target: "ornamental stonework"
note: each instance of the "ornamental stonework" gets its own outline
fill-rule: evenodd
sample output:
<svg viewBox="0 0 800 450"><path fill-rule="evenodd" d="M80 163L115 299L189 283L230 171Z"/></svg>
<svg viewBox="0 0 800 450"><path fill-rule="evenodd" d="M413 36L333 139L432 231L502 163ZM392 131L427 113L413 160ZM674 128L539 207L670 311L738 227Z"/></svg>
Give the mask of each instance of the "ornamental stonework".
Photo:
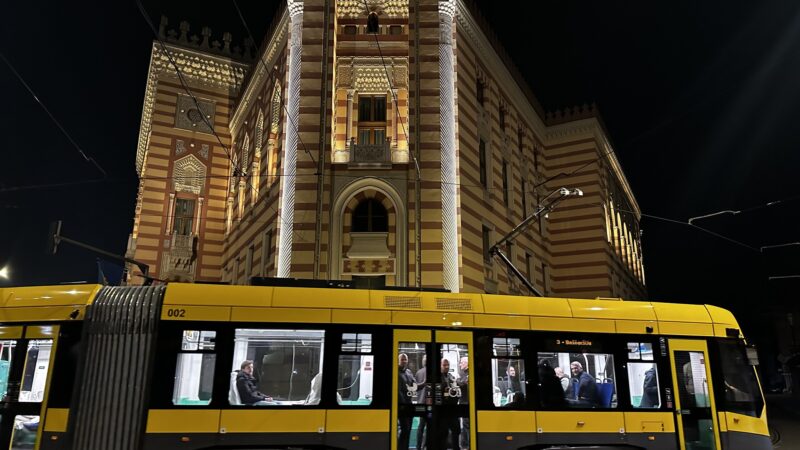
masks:
<svg viewBox="0 0 800 450"><path fill-rule="evenodd" d="M403 89L408 88L408 64L406 58L386 58L382 61L378 58L339 58L337 68L337 87L353 89L359 92L385 92L391 89ZM387 73L389 78L387 81Z"/></svg>
<svg viewBox="0 0 800 450"><path fill-rule="evenodd" d="M188 155L175 162L173 174L174 191L181 192L191 193L196 195L200 195L204 187L204 183L206 178L207 169L205 165L201 163L199 159L193 155Z"/></svg>
<svg viewBox="0 0 800 450"><path fill-rule="evenodd" d="M197 103L192 97L185 95L179 95L177 103L175 121L175 127L191 131L195 131L212 134L212 130L209 124L213 124L215 109L215 102L202 99L197 99Z"/></svg>
<svg viewBox="0 0 800 450"><path fill-rule="evenodd" d="M379 17L400 18L407 18L409 15L409 0L336 0L337 17L342 18L357 18L366 16L370 13L375 12Z"/></svg>

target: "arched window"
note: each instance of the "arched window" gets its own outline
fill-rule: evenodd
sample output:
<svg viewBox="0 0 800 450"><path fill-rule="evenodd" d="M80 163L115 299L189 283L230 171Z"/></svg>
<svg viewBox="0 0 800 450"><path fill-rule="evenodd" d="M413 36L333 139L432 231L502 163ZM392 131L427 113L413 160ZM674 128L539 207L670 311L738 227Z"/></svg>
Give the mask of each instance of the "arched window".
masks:
<svg viewBox="0 0 800 450"><path fill-rule="evenodd" d="M367 22L367 33L379 33L379 21L377 13L373 12L369 14Z"/></svg>
<svg viewBox="0 0 800 450"><path fill-rule="evenodd" d="M351 232L388 232L388 215L387 211L380 201L373 199L367 199L358 204L353 213Z"/></svg>

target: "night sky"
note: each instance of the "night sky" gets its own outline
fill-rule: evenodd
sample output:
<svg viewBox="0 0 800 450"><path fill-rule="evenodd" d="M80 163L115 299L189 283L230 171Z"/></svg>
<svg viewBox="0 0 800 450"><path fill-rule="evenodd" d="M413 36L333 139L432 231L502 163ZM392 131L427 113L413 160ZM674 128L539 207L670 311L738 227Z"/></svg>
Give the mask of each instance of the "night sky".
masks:
<svg viewBox="0 0 800 450"><path fill-rule="evenodd" d="M652 300L710 303L733 309L745 323L768 309L788 310L799 279L767 281L769 275L800 275L800 246L761 253L759 247L800 241L798 226L800 145L800 2L748 1L592 2L563 0L543 2L478 2L482 10L546 110L596 102L643 213L664 219L642 218L647 287ZM12 280L0 283L23 285L96 279L95 255L63 244L56 256L44 254L48 222L63 218L65 235L122 254L132 225L137 184L134 163L152 35L133 2L90 7L61 2L13 2L6 5L0 28L0 48L81 148L109 173L105 179L65 138L4 64L0 64L0 88L3 94L2 147L0 170L0 266L10 264ZM172 2L165 6L151 1L144 4L157 25L161 12L169 16L172 26L182 19L189 20L195 33L206 24L218 35L229 29L237 42L245 35L232 3ZM239 2L259 43L272 18L275 4ZM698 222L701 226L746 245L735 244L684 224L688 218L722 210L744 210ZM97 180L87 184L19 189L31 186ZM787 200L771 207L766 203Z"/></svg>

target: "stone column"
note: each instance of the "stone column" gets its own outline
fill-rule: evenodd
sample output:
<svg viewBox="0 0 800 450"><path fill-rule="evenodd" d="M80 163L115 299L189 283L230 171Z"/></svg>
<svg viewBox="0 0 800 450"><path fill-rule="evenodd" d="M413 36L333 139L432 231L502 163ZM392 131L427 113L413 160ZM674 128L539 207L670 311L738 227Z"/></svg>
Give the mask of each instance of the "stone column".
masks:
<svg viewBox="0 0 800 450"><path fill-rule="evenodd" d="M346 133L345 148L350 150L350 142L352 131L353 102L354 92L356 92L352 89L347 90L347 100L346 123Z"/></svg>
<svg viewBox="0 0 800 450"><path fill-rule="evenodd" d="M285 154L282 166L282 180L283 186L280 204L277 267L277 277L290 277L291 270L293 230L297 157L298 132L294 124L299 124L300 78L302 43L303 0L287 0L291 24L291 37L288 62L288 69L287 98L286 103L287 115L284 150Z"/></svg>
<svg viewBox="0 0 800 450"><path fill-rule="evenodd" d="M458 225L456 185L457 181L456 170L457 170L455 133L454 76L452 36L456 4L454 0L439 0L439 25L440 29L439 52L439 57L441 148L442 235L443 245L443 272L442 277L443 287L453 292L459 292L458 241Z"/></svg>

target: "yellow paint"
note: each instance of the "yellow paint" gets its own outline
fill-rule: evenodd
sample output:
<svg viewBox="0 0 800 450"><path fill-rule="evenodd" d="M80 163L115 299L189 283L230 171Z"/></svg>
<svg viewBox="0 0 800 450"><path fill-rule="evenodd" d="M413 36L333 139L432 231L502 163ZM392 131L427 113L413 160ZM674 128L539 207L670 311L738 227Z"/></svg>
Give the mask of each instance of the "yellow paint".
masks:
<svg viewBox="0 0 800 450"><path fill-rule="evenodd" d="M331 310L325 309L304 309L282 308L263 308L241 307L233 307L231 313L231 321L237 322L246 322L251 321L255 322L312 323L331 323Z"/></svg>
<svg viewBox="0 0 800 450"><path fill-rule="evenodd" d="M22 337L23 333L23 326L9 326L7 327L0 327L0 339L18 339Z"/></svg>
<svg viewBox="0 0 800 450"><path fill-rule="evenodd" d="M713 336L713 326L709 323L696 323L674 322L659 321L659 329L661 334L670 335L699 336Z"/></svg>
<svg viewBox="0 0 800 450"><path fill-rule="evenodd" d="M40 418L47 410L47 408L53 373L53 363L58 350L58 340L57 338L60 326L55 326L28 327L26 330L26 337L32 338L40 336L52 339L52 346L49 358L48 365L49 369L46 376L44 393L39 412ZM41 443L41 439L43 431L43 426L37 428L34 450L38 450ZM26 367L28 363L27 356L23 369L23 373L27 372ZM31 331L31 336L27 336L27 331Z"/></svg>
<svg viewBox="0 0 800 450"><path fill-rule="evenodd" d="M29 339L54 339L58 334L60 326L56 325L42 325L40 326L30 326L26 327L25 337ZM53 348L53 353L55 350Z"/></svg>
<svg viewBox="0 0 800 450"><path fill-rule="evenodd" d="M215 306L191 306L174 304L162 306L161 317L162 320L195 321L230 321L231 311L231 307Z"/></svg>
<svg viewBox="0 0 800 450"><path fill-rule="evenodd" d="M572 312L567 299L547 298L495 295L483 295L484 312L493 314L538 315L556 317L572 317Z"/></svg>
<svg viewBox="0 0 800 450"><path fill-rule="evenodd" d="M732 313L726 309L711 305L704 305L712 321L716 324L723 324L729 327L735 328L739 328L738 322Z"/></svg>
<svg viewBox="0 0 800 450"><path fill-rule="evenodd" d="M436 339L438 343L463 343L467 344L471 343L472 339L472 332L468 331L460 331L440 330L436 330Z"/></svg>
<svg viewBox="0 0 800 450"><path fill-rule="evenodd" d="M102 286L94 284L88 284L84 285L70 285L48 286L24 287L0 288L0 306L9 307L43 307L73 305L86 305L92 303L97 293Z"/></svg>
<svg viewBox="0 0 800 450"><path fill-rule="evenodd" d="M630 302L618 300L595 300L569 299L568 301L571 307L573 316L585 318L626 319L633 320L652 321L657 320L652 305L648 302Z"/></svg>
<svg viewBox="0 0 800 450"><path fill-rule="evenodd" d="M317 409L303 410L287 410L271 409L259 410L255 408L221 410L220 429L224 428L228 432L255 433L259 432L272 433L318 433L321 428L324 432L326 410Z"/></svg>
<svg viewBox="0 0 800 450"><path fill-rule="evenodd" d="M725 421L728 431L734 431L769 436L768 426L766 422L760 418L753 417L736 413L729 412L719 413L725 415Z"/></svg>
<svg viewBox="0 0 800 450"><path fill-rule="evenodd" d="M682 322L710 323L711 319L705 305L698 305L671 303L666 303L652 302L652 303L658 321Z"/></svg>
<svg viewBox="0 0 800 450"><path fill-rule="evenodd" d="M727 428L726 417L724 412L718 412L718 422L720 426L720 432L728 432Z"/></svg>
<svg viewBox="0 0 800 450"><path fill-rule="evenodd" d="M215 306L223 304L229 306L259 306L268 307L272 305L272 299L274 288L257 286L234 286L198 284L170 283L166 291L164 301L164 306L173 304L186 305Z"/></svg>
<svg viewBox="0 0 800 450"><path fill-rule="evenodd" d="M66 432L68 423L69 409L65 408L48 408L46 414L46 419L44 425L44 431L49 432Z"/></svg>
<svg viewBox="0 0 800 450"><path fill-rule="evenodd" d="M386 325L391 323L391 312L389 311L361 310L342 309L332 310L332 323L366 324Z"/></svg>
<svg viewBox="0 0 800 450"><path fill-rule="evenodd" d="M69 316L77 309L79 313L78 319L82 319L85 305L74 305L72 306L55 306L0 308L0 322L38 322L57 321L72 320Z"/></svg>
<svg viewBox="0 0 800 450"><path fill-rule="evenodd" d="M605 412L583 411L566 412L562 411L538 411L536 414L536 420L538 428L544 433L564 433L581 432L604 433L620 433L620 429L624 429L625 424L622 412Z"/></svg>
<svg viewBox="0 0 800 450"><path fill-rule="evenodd" d="M675 431L673 412L661 412L657 411L643 412L624 412L626 433L656 433L663 432L674 433Z"/></svg>
<svg viewBox="0 0 800 450"><path fill-rule="evenodd" d="M146 428L146 433L215 433L219 432L220 411L207 409L188 410L182 409L170 409L164 410L152 409L148 411L148 418Z"/></svg>
<svg viewBox="0 0 800 450"><path fill-rule="evenodd" d="M584 319L564 318L542 317L530 317L530 329L535 330L562 331L596 332L603 333L614 333L616 329L614 320L605 319Z"/></svg>
<svg viewBox="0 0 800 450"><path fill-rule="evenodd" d="M275 287L272 299L272 307L279 307L325 308L344 308L365 309L370 307L369 290L349 289L310 288L302 289L283 287Z"/></svg>
<svg viewBox="0 0 800 450"><path fill-rule="evenodd" d="M616 333L648 334L659 334L659 327L657 322L653 321L620 320L615 320ZM652 331L648 332L646 327L651 327Z"/></svg>
<svg viewBox="0 0 800 450"><path fill-rule="evenodd" d="M326 432L389 432L390 424L390 410L328 410L326 421Z"/></svg>
<svg viewBox="0 0 800 450"><path fill-rule="evenodd" d="M481 410L477 412L477 416L478 432L513 433L522 433L527 432L534 433L537 431L536 422L536 413L532 411Z"/></svg>
<svg viewBox="0 0 800 450"><path fill-rule="evenodd" d="M715 432L714 437L717 449L721 448L719 432L720 432L720 419L717 414L711 368L706 341L702 340L678 339L669 339L670 355L670 368L672 373L675 404L676 411L681 409L677 372L675 357L675 352L680 351L701 352L703 355L709 394L711 415ZM681 450L686 450L684 433L683 428L683 422L679 416L677 416L679 442Z"/></svg>
<svg viewBox="0 0 800 450"><path fill-rule="evenodd" d="M478 314L474 316L474 323L475 327L480 328L511 329L517 329L528 330L530 327L530 321L528 316L508 315L498 315Z"/></svg>
<svg viewBox="0 0 800 450"><path fill-rule="evenodd" d="M445 312L425 312L403 311L392 311L392 323L398 325L422 326L437 327L450 327L454 326L465 327L470 327L474 326L474 319L472 314Z"/></svg>

